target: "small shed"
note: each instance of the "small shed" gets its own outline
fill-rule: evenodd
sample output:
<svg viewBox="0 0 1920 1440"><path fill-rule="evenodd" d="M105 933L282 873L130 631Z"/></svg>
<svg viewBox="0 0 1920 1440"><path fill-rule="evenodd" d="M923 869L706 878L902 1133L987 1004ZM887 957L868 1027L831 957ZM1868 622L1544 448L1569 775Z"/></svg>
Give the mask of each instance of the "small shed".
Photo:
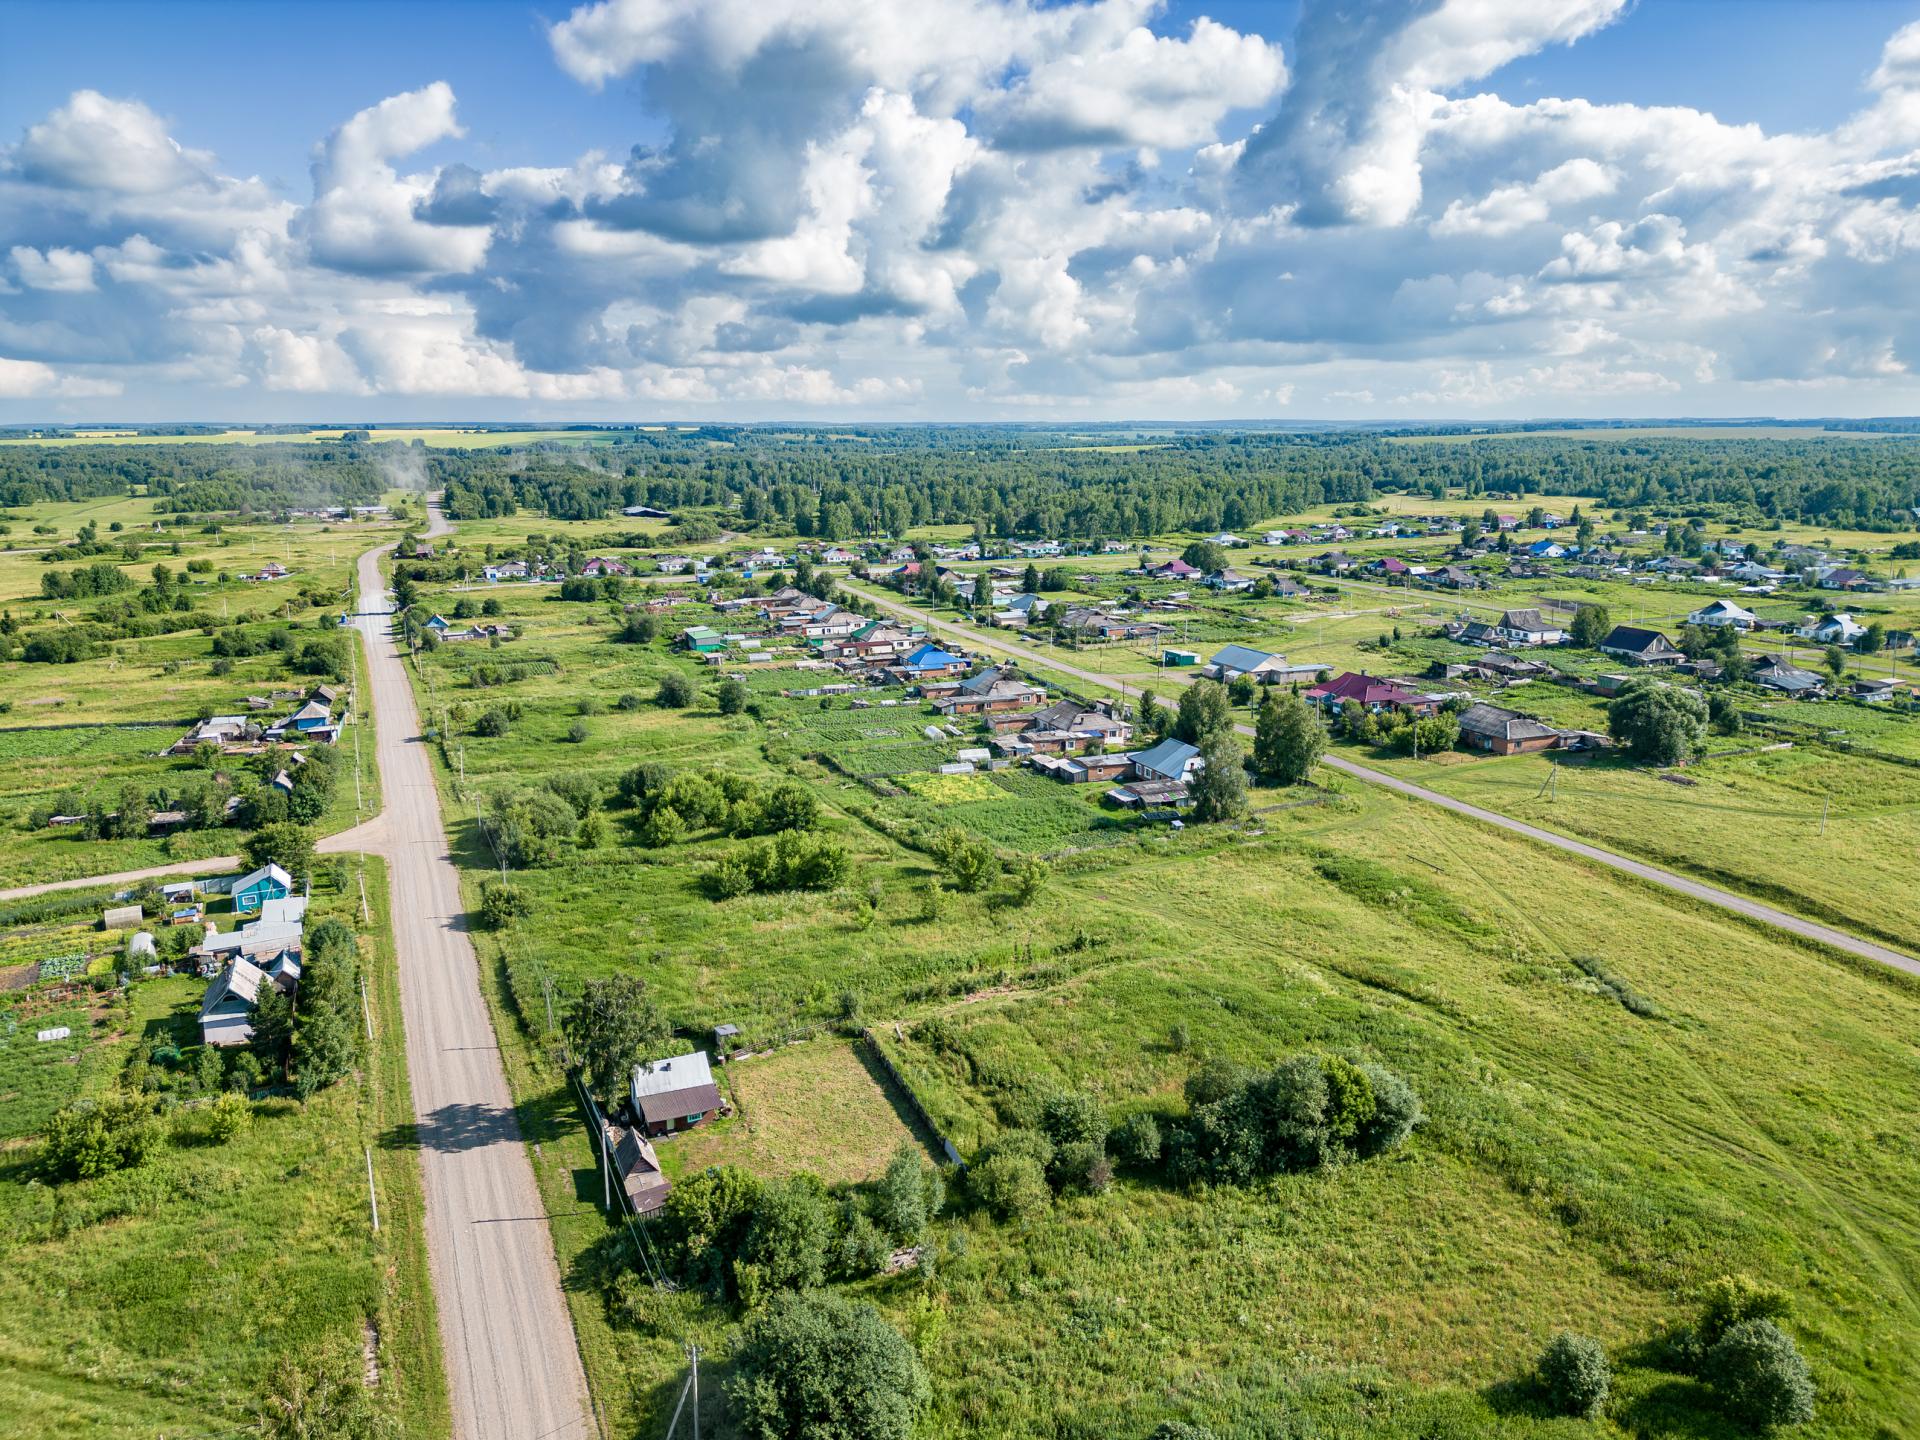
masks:
<svg viewBox="0 0 1920 1440"><path fill-rule="evenodd" d="M1175 668L1185 668L1197 666L1200 662L1200 655L1193 651L1169 648L1163 650L1162 661L1164 666Z"/></svg>

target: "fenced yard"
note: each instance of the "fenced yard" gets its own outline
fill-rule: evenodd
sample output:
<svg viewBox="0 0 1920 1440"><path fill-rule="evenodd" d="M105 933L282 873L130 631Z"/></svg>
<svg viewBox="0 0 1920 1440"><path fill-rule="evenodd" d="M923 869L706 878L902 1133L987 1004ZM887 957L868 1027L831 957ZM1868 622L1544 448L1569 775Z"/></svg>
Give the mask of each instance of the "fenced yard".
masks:
<svg viewBox="0 0 1920 1440"><path fill-rule="evenodd" d="M927 1145L908 1112L871 1061L849 1040L823 1038L785 1046L772 1054L731 1062L722 1076L736 1104L736 1116L661 1144L661 1163L674 1175L691 1174L711 1165L735 1164L762 1178L807 1171L831 1182L858 1182L876 1177L903 1143Z"/></svg>

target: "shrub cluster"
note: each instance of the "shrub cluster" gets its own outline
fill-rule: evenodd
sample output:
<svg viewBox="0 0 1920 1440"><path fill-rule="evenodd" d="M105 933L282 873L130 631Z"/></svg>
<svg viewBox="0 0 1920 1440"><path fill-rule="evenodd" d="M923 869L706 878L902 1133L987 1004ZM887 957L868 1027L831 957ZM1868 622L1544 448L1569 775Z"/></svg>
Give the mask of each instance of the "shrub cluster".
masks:
<svg viewBox="0 0 1920 1440"><path fill-rule="evenodd" d="M619 794L637 810L642 843L662 846L691 833L716 829L733 837L810 830L820 822L820 806L812 790L797 781L783 781L767 786L742 776L716 770L674 771L659 764L643 764L628 771L619 781Z"/></svg>
<svg viewBox="0 0 1920 1440"><path fill-rule="evenodd" d="M715 899L728 899L755 892L835 889L846 881L852 865L845 848L821 835L790 830L778 834L770 841L760 841L719 859L709 876L709 888Z"/></svg>
<svg viewBox="0 0 1920 1440"><path fill-rule="evenodd" d="M1204 1066L1186 1082L1189 1116L1169 1129L1163 1148L1166 1173L1176 1184L1244 1182L1266 1174L1310 1170L1345 1158L1374 1156L1400 1143L1422 1116L1418 1097L1401 1077L1382 1066L1331 1056L1304 1054L1290 1057L1263 1074L1219 1061Z"/></svg>
<svg viewBox="0 0 1920 1440"><path fill-rule="evenodd" d="M783 1291L815 1288L831 1278L858 1280L885 1270L895 1246L921 1245L945 1202L944 1178L917 1151L904 1146L878 1180L836 1194L813 1174L763 1181L738 1168L719 1165L675 1185L661 1213L664 1261L683 1283L757 1306Z"/></svg>

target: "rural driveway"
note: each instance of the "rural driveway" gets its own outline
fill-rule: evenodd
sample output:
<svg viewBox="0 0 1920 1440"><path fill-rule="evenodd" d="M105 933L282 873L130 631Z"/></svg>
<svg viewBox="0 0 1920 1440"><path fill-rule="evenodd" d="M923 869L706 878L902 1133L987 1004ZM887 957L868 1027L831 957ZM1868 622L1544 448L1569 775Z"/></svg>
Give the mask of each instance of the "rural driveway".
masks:
<svg viewBox="0 0 1920 1440"><path fill-rule="evenodd" d="M424 1184L429 1252L458 1440L584 1440L597 1433L588 1416L585 1381L542 1201L521 1135L464 920L457 873L443 829L434 778L401 656L391 634L391 610L373 550L360 558L358 627L364 635L385 805L382 817L352 832L388 860L407 1056ZM436 506L429 535L448 530Z"/></svg>
<svg viewBox="0 0 1920 1440"><path fill-rule="evenodd" d="M1801 937L1920 977L1920 959L1737 894L1471 804L1331 754L1321 763L1355 778L1508 831ZM1113 676L1075 666L979 629L939 619L867 586L849 585L845 588L876 605L979 648L991 649L1129 695L1140 695L1140 689ZM1253 735L1252 726L1236 725L1240 734ZM1168 680L1186 684L1185 678L1169 672Z"/></svg>

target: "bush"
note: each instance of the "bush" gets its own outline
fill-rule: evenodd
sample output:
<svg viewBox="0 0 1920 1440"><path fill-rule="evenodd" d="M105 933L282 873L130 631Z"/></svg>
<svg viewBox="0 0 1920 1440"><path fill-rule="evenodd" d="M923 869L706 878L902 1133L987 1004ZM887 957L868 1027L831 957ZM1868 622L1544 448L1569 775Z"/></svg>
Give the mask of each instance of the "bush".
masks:
<svg viewBox="0 0 1920 1440"><path fill-rule="evenodd" d="M1720 1277L1708 1285L1702 1295L1702 1308L1694 1330L1694 1342L1701 1355L1712 1348L1733 1326L1748 1320L1781 1321L1789 1315L1791 1307L1785 1291L1737 1273Z"/></svg>
<svg viewBox="0 0 1920 1440"><path fill-rule="evenodd" d="M856 1210L848 1218L837 1247L837 1269L845 1279L856 1280L882 1273L891 1257L891 1250L879 1227L863 1213Z"/></svg>
<svg viewBox="0 0 1920 1440"><path fill-rule="evenodd" d="M1047 1097L1041 1107L1040 1128L1056 1148L1078 1143L1089 1144L1104 1152L1109 1126L1104 1112L1095 1098L1084 1092L1060 1092Z"/></svg>
<svg viewBox="0 0 1920 1440"><path fill-rule="evenodd" d="M718 710L722 715L733 715L741 713L745 708L748 697L747 687L737 679L728 677L717 688L715 697Z"/></svg>
<svg viewBox="0 0 1920 1440"><path fill-rule="evenodd" d="M1361 1126L1354 1140L1354 1147L1361 1156L1373 1156L1392 1148L1402 1142L1422 1117L1422 1108L1418 1097L1409 1084L1396 1073L1376 1064L1363 1064L1359 1068L1371 1085L1373 1104L1373 1116Z"/></svg>
<svg viewBox="0 0 1920 1440"><path fill-rule="evenodd" d="M1102 1193L1111 1183L1112 1169L1103 1147L1081 1139L1058 1147L1048 1171L1049 1180L1058 1190L1094 1194Z"/></svg>
<svg viewBox="0 0 1920 1440"><path fill-rule="evenodd" d="M1000 861L991 843L955 826L943 832L935 842L935 853L955 889L967 894L986 888L1000 872Z"/></svg>
<svg viewBox="0 0 1920 1440"><path fill-rule="evenodd" d="M504 929L514 921L532 915L533 905L530 894L520 887L501 880L488 880L483 882L481 892L481 918L489 929Z"/></svg>
<svg viewBox="0 0 1920 1440"><path fill-rule="evenodd" d="M214 1143L225 1144L236 1137L249 1126L253 1118L251 1106L244 1095L233 1091L227 1091L217 1096L209 1109L208 1134Z"/></svg>
<svg viewBox="0 0 1920 1440"><path fill-rule="evenodd" d="M590 736L590 729L584 720L576 718L569 727L568 736L569 743L577 744L584 743Z"/></svg>
<svg viewBox="0 0 1920 1440"><path fill-rule="evenodd" d="M1147 1170L1158 1164L1162 1154L1163 1141L1159 1125L1152 1114L1139 1112L1126 1118L1111 1134L1111 1147L1115 1156L1122 1164L1134 1169Z"/></svg>
<svg viewBox="0 0 1920 1440"><path fill-rule="evenodd" d="M152 1101L143 1095L116 1090L98 1100L81 1100L60 1109L49 1121L46 1140L46 1160L55 1173L70 1178L89 1179L142 1164L158 1142L160 1133Z"/></svg>
<svg viewBox="0 0 1920 1440"><path fill-rule="evenodd" d="M1160 1422L1149 1434L1146 1440L1215 1440L1214 1432L1206 1428L1180 1421L1168 1420Z"/></svg>
<svg viewBox="0 0 1920 1440"><path fill-rule="evenodd" d="M676 670L663 676L658 685L655 698L656 704L664 708L685 709L693 704L697 693L696 685L692 678Z"/></svg>
<svg viewBox="0 0 1920 1440"><path fill-rule="evenodd" d="M749 1440L907 1440L931 1397L927 1378L912 1348L872 1305L828 1293L780 1295L745 1326L735 1351L737 1373L728 1386L729 1412Z"/></svg>
<svg viewBox="0 0 1920 1440"><path fill-rule="evenodd" d="M1810 1370L1791 1338L1769 1319L1746 1319L1732 1325L1706 1354L1702 1375L1712 1385L1729 1415L1759 1430L1805 1423L1813 1417L1815 1393Z"/></svg>
<svg viewBox="0 0 1920 1440"><path fill-rule="evenodd" d="M474 721L473 732L475 736L486 738L503 738L509 733L510 724L506 711L495 708L484 712Z"/></svg>
<svg viewBox="0 0 1920 1440"><path fill-rule="evenodd" d="M1051 1193L1041 1163L1028 1155L995 1154L971 1168L968 1173L969 1186L976 1200L991 1214L1002 1221L1028 1221L1044 1213L1051 1204Z"/></svg>
<svg viewBox="0 0 1920 1440"><path fill-rule="evenodd" d="M1539 1378L1550 1403L1558 1413L1585 1418L1595 1418L1600 1414L1611 1387L1611 1370L1605 1351L1597 1341L1582 1335L1562 1331L1547 1346L1538 1363Z"/></svg>

